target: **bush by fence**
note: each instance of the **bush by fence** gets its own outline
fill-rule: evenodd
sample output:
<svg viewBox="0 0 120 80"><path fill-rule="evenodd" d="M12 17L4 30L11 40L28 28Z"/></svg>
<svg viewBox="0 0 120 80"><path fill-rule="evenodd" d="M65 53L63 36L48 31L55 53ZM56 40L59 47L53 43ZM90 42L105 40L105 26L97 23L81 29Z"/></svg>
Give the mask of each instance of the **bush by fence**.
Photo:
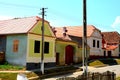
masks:
<svg viewBox="0 0 120 80"><path fill-rule="evenodd" d="M83 75L79 75L79 76L75 78L73 77L65 77L57 79L58 80L116 80L116 74L114 72L106 71L108 72L100 73L88 73L87 78L86 75L85 77L83 73Z"/></svg>

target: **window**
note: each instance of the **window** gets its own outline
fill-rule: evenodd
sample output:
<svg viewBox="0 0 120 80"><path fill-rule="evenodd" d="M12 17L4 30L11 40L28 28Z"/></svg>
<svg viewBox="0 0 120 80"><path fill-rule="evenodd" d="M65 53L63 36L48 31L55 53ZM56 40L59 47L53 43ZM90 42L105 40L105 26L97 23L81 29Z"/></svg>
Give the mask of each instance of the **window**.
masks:
<svg viewBox="0 0 120 80"><path fill-rule="evenodd" d="M95 40L93 40L93 47L95 47Z"/></svg>
<svg viewBox="0 0 120 80"><path fill-rule="evenodd" d="M19 40L14 40L13 43L13 52L18 52Z"/></svg>
<svg viewBox="0 0 120 80"><path fill-rule="evenodd" d="M49 53L49 42L45 42L44 45L44 53Z"/></svg>
<svg viewBox="0 0 120 80"><path fill-rule="evenodd" d="M97 48L99 48L99 41L97 41Z"/></svg>
<svg viewBox="0 0 120 80"><path fill-rule="evenodd" d="M34 53L40 53L40 41L35 40L34 47Z"/></svg>
<svg viewBox="0 0 120 80"><path fill-rule="evenodd" d="M109 58L112 57L112 52L110 51L108 51L108 56Z"/></svg>

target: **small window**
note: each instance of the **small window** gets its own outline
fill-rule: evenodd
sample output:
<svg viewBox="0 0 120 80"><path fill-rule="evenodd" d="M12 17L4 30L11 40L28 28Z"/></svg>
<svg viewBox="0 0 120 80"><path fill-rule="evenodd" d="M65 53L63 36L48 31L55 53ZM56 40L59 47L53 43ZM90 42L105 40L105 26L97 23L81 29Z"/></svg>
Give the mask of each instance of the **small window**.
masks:
<svg viewBox="0 0 120 80"><path fill-rule="evenodd" d="M99 41L97 41L97 48L99 48Z"/></svg>
<svg viewBox="0 0 120 80"><path fill-rule="evenodd" d="M45 42L44 47L44 53L49 53L49 42Z"/></svg>
<svg viewBox="0 0 120 80"><path fill-rule="evenodd" d="M95 40L93 40L93 47L95 47Z"/></svg>
<svg viewBox="0 0 120 80"><path fill-rule="evenodd" d="M35 40L34 47L34 53L40 53L40 41Z"/></svg>
<svg viewBox="0 0 120 80"><path fill-rule="evenodd" d="M13 43L13 52L18 52L19 40L14 40Z"/></svg>

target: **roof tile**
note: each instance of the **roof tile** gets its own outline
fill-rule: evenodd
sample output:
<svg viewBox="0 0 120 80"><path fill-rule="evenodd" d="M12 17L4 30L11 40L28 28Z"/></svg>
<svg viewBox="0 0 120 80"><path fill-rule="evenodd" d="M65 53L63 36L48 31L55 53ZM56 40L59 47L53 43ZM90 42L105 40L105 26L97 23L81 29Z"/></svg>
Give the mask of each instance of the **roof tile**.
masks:
<svg viewBox="0 0 120 80"><path fill-rule="evenodd" d="M118 32L114 31L115 32L102 32L103 37L106 43L119 43L120 39L120 34Z"/></svg>
<svg viewBox="0 0 120 80"><path fill-rule="evenodd" d="M82 37L83 36L83 27L82 26L69 26L69 27L66 27L67 31L66 34L68 34L68 35L77 36L77 37ZM97 28L95 28L93 25L89 25L87 26L87 36L89 37L89 36L91 36L91 34L94 32L95 29L97 29L98 30ZM63 27L57 27L55 29L56 30L56 35L57 37L63 37ZM99 30L99 31L101 31Z"/></svg>
<svg viewBox="0 0 120 80"><path fill-rule="evenodd" d="M6 34L11 34L22 33L26 33L32 28L35 23L37 23L38 19L40 20L42 19L37 16L32 16L34 17L29 17L23 18L13 19L0 21L0 35L3 34L1 35Z"/></svg>

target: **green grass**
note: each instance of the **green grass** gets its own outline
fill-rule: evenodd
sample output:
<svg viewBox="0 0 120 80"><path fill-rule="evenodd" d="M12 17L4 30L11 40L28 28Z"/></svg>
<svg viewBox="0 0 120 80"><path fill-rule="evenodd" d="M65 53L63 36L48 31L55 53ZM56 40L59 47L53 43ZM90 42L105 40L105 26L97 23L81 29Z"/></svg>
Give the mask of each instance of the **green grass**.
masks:
<svg viewBox="0 0 120 80"><path fill-rule="evenodd" d="M0 80L16 80L17 78L17 74L19 73L0 73ZM24 73L26 76L28 78L37 76L37 74L36 74L32 72L33 73Z"/></svg>
<svg viewBox="0 0 120 80"><path fill-rule="evenodd" d="M25 68L21 66L14 66L7 63L3 64L1 64L0 67L0 71L7 70L24 70Z"/></svg>
<svg viewBox="0 0 120 80"><path fill-rule="evenodd" d="M89 66L95 66L100 65L104 65L104 63L99 60L96 60L91 62L90 61Z"/></svg>
<svg viewBox="0 0 120 80"><path fill-rule="evenodd" d="M91 66L96 66L94 67L98 66L102 66L111 65L116 65L120 64L120 59L116 58L118 59L114 58L109 58L107 59L98 59L90 61L89 61L88 65Z"/></svg>
<svg viewBox="0 0 120 80"><path fill-rule="evenodd" d="M117 77L116 80L120 80L120 77Z"/></svg>
<svg viewBox="0 0 120 80"><path fill-rule="evenodd" d="M16 80L17 78L17 73L0 73L0 80Z"/></svg>
<svg viewBox="0 0 120 80"><path fill-rule="evenodd" d="M11 65L6 62L7 63L1 64L0 65L0 71L12 71L25 70L25 68L20 66L15 66ZM19 73L0 73L0 80L16 80L17 74Z"/></svg>

